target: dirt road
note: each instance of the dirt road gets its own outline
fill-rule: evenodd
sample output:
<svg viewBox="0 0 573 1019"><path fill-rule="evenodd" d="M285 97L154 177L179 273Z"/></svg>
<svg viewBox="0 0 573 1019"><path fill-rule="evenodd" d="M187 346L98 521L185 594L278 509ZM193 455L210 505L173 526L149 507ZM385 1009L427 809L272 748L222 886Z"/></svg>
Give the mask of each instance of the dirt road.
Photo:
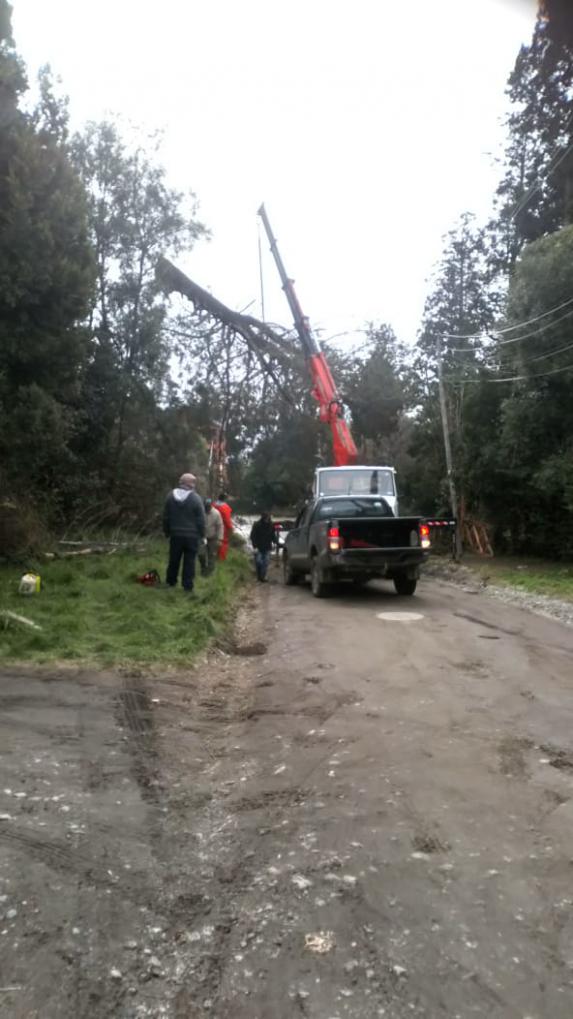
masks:
<svg viewBox="0 0 573 1019"><path fill-rule="evenodd" d="M189 673L160 676L3 672L0 681L0 1016L46 1019L169 1017L176 1019L370 1019L374 1017L570 1019L573 1011L573 629L429 580L415 599L399 599L384 586L317 602L307 591L270 584L252 594L249 630L239 629L238 644ZM390 621L385 612L418 612L419 620Z"/></svg>

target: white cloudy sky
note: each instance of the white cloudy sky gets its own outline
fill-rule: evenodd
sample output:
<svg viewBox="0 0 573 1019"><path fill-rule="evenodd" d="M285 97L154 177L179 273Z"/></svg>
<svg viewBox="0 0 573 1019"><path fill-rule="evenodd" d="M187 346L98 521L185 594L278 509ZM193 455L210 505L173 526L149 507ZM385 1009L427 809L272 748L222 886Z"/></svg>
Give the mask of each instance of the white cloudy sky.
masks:
<svg viewBox="0 0 573 1019"><path fill-rule="evenodd" d="M497 175L491 161L501 145L505 82L521 43L530 40L535 14L535 0L302 0L97 0L13 0L15 41L31 72L49 61L70 96L74 126L113 111L144 126L165 129L163 157L174 185L195 190L213 238L181 260L181 267L225 302L239 308L259 298L256 209L264 199L288 272L295 278L303 309L324 335L360 328L367 320L390 322L404 341L413 340L419 322L429 273L440 252L442 235L465 208L486 215ZM289 324L289 316L265 244L264 269L268 318Z"/></svg>

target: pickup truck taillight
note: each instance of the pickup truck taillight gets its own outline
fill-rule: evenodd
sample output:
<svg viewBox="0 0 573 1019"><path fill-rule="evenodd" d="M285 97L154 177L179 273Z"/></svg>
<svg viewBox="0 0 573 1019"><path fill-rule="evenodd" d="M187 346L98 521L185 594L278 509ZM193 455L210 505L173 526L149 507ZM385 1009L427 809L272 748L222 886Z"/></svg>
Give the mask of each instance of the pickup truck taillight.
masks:
<svg viewBox="0 0 573 1019"><path fill-rule="evenodd" d="M329 552L336 552L340 551L341 545L340 533L338 527L333 526L328 529L327 540L327 544Z"/></svg>
<svg viewBox="0 0 573 1019"><path fill-rule="evenodd" d="M430 533L430 527L426 524L419 524L419 530L420 544L422 548L429 548L431 544Z"/></svg>

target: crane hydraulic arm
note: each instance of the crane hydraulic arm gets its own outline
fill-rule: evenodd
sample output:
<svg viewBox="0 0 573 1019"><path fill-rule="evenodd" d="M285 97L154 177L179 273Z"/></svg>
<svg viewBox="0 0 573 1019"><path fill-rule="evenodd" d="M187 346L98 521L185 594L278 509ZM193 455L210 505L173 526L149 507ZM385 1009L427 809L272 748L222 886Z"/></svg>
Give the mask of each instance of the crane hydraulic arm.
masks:
<svg viewBox="0 0 573 1019"><path fill-rule="evenodd" d="M288 277L263 204L258 211L264 225L286 297L293 317L295 326L307 360L312 380L312 394L319 404L320 419L330 426L333 440L333 457L336 466L347 466L355 464L357 460L357 450L349 428L344 418L342 404L329 365L319 343L312 333L308 320L303 313L294 289L293 281Z"/></svg>

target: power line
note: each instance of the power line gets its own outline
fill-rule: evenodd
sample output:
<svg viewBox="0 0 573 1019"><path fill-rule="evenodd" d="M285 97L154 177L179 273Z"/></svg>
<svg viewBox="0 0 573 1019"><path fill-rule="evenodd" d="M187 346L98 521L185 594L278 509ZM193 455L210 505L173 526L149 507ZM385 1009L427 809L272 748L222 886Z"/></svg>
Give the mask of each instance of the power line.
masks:
<svg viewBox="0 0 573 1019"><path fill-rule="evenodd" d="M536 185L532 185L522 198L517 202L515 207L509 218L513 221L516 217L526 206L535 193L541 189L542 185L542 181L537 181ZM573 149L573 143L572 141L562 153L559 159L551 166L552 159L545 171L546 176L551 175L569 154Z"/></svg>
<svg viewBox="0 0 573 1019"><path fill-rule="evenodd" d="M525 359L524 363L530 363L542 360L548 357L556 356L569 350L573 348L573 342L560 348Z"/></svg>
<svg viewBox="0 0 573 1019"><path fill-rule="evenodd" d="M527 204L533 196L542 186L542 182L538 180L528 188L526 192L516 202L510 214L509 218L512 222L518 214ZM550 175L570 152L573 147L573 142L562 153L560 149L556 149L551 156L544 172L546 176ZM563 133L567 132L573 120L573 110L569 116L563 128Z"/></svg>
<svg viewBox="0 0 573 1019"><path fill-rule="evenodd" d="M573 348L573 342L565 346L523 359L521 363L526 364L533 363L547 358L552 356L556 356Z"/></svg>
<svg viewBox="0 0 573 1019"><path fill-rule="evenodd" d="M491 331L496 335L502 335L513 330L526 327L539 321L569 305L573 304L573 296L561 304L535 317L517 324ZM440 335L445 339L459 340L466 339L479 339L484 336L485 330L481 330L483 331L470 334L450 334L446 333Z"/></svg>
<svg viewBox="0 0 573 1019"><path fill-rule="evenodd" d="M480 376L479 378L469 378L461 380L453 376L448 376L448 381L455 385L464 385L468 383L478 383L485 382L498 383L511 382L525 380L530 381L535 379L568 371L573 369L573 363L568 365L529 375L525 374L500 378Z"/></svg>
<svg viewBox="0 0 573 1019"><path fill-rule="evenodd" d="M522 341L541 334L551 328L555 325L573 316L573 308L563 315L539 328L521 336L511 337L504 340L497 340L492 336L495 342L495 346L485 348L486 353L493 352L503 346ZM461 354L475 353L478 348L472 347L467 347L463 348L450 348L449 353L463 353Z"/></svg>
<svg viewBox="0 0 573 1019"><path fill-rule="evenodd" d="M534 363L551 357L559 355L573 349L573 343L570 343L565 346L523 359L520 363L525 364ZM490 362L488 363L480 362L480 366L490 369L496 366ZM498 367L503 368L512 367L507 362L504 366L500 363ZM462 378L458 381L473 381L473 379L464 379ZM454 376L449 377L454 379Z"/></svg>

